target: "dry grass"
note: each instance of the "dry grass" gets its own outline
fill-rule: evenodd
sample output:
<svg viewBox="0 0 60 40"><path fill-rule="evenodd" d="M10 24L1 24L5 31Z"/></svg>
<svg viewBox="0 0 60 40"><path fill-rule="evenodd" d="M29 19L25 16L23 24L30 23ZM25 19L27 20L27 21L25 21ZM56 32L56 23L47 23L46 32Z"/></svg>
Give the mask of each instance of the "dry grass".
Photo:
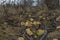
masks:
<svg viewBox="0 0 60 40"><path fill-rule="evenodd" d="M26 35L24 30L26 30L26 28L25 28L26 26L25 25L31 26L30 27L27 27L27 28L34 29L32 31L35 34L34 37L36 34L33 31L38 31L36 30L37 29L39 30L39 25L45 25L46 28L48 27L49 28L51 25L52 24L52 21L51 20L56 20L54 18L57 18L58 16L60 16L59 14L60 14L60 10L59 9L56 9L56 10L49 10L47 7L48 6L42 5L38 7L22 7L22 6L18 6L18 7L12 7L10 6L10 7L3 7L3 6L0 6L0 38L1 40L16 40L18 36L19 37L19 36L23 36L25 38L23 35ZM21 32L20 31L22 31L23 34L21 35ZM11 38L12 36L15 36L15 37ZM40 35L40 32L39 32L39 35ZM7 37L8 39L6 39ZM58 22L57 23L58 24ZM4 32L6 32L4 33ZM7 33L5 34L5 33ZM11 35L13 35L11 36ZM41 28L40 28L41 29ZM3 34L2 33L3 33ZM32 34L32 33L31 33ZM42 34L43 34L43 33ZM15 37L16 37L16 38Z"/></svg>

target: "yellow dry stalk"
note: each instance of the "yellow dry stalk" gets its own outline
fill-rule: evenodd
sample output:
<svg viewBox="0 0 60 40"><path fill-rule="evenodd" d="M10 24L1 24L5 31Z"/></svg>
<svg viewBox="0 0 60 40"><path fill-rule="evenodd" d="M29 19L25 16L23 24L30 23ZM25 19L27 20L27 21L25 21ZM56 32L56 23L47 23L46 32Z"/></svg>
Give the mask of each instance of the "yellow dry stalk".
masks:
<svg viewBox="0 0 60 40"><path fill-rule="evenodd" d="M38 37L39 36L43 34L44 32L44 30L38 29L37 32Z"/></svg>
<svg viewBox="0 0 60 40"><path fill-rule="evenodd" d="M31 36L32 35L34 34L32 32L29 27L27 30L26 28L26 33Z"/></svg>

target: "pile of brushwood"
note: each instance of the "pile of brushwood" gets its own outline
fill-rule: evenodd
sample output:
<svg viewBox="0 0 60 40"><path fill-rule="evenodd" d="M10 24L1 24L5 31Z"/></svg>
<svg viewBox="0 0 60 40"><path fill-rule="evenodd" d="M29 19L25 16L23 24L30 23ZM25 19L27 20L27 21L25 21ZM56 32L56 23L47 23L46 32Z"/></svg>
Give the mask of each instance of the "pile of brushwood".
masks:
<svg viewBox="0 0 60 40"><path fill-rule="evenodd" d="M41 5L37 7L20 6L0 6L0 40L40 40L40 39L45 32L45 30L50 28L49 32L51 29L54 29L52 31L58 30L55 28L58 26L60 26L60 7L59 9L49 10L47 6L45 5ZM51 36L50 33L49 35ZM54 34L55 34L55 33L54 32ZM60 34L59 33L59 35L60 35ZM54 36L54 35L53 34L53 36ZM47 35L47 37L48 37L48 36Z"/></svg>

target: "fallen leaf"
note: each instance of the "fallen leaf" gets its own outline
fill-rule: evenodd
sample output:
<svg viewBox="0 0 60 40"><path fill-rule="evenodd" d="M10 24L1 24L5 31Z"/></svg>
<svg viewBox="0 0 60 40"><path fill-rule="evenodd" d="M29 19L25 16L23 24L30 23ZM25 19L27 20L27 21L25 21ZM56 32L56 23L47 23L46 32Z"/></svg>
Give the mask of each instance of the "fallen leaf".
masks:
<svg viewBox="0 0 60 40"><path fill-rule="evenodd" d="M38 37L39 36L43 34L44 32L44 30L38 29L37 32Z"/></svg>
<svg viewBox="0 0 60 40"><path fill-rule="evenodd" d="M19 37L18 40L24 40L24 38L23 37Z"/></svg>
<svg viewBox="0 0 60 40"><path fill-rule="evenodd" d="M32 31L28 28L27 30L26 28L26 33L29 35L33 35Z"/></svg>

